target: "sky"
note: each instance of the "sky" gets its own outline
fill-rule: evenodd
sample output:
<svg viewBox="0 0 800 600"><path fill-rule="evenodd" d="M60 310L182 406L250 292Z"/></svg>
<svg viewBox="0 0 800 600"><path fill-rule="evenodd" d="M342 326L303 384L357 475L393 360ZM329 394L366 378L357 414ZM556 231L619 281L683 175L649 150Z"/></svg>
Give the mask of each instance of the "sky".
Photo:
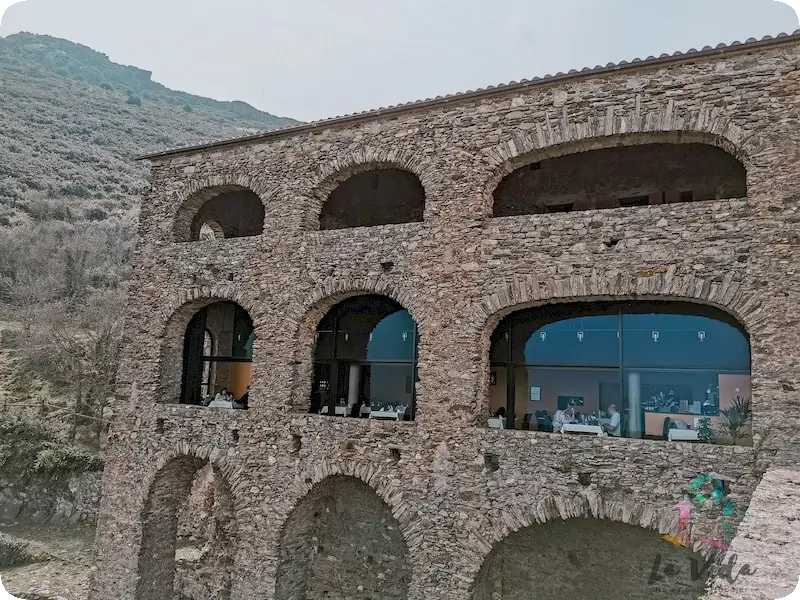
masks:
<svg viewBox="0 0 800 600"><path fill-rule="evenodd" d="M153 71L153 79L171 88L221 100L242 100L269 113L310 121L527 78L688 49L799 30L798 14L787 4L773 0L672 0L662 3L646 0L363 0L63 0L25 0L9 7L0 20L0 37L24 30L66 38L107 54L112 61Z"/></svg>

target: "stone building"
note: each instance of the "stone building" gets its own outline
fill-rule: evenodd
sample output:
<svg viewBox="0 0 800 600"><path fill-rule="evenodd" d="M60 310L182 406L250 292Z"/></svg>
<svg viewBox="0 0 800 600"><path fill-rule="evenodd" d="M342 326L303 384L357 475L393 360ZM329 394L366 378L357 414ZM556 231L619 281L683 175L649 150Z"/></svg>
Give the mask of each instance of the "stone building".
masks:
<svg viewBox="0 0 800 600"><path fill-rule="evenodd" d="M773 600L787 594L800 578L798 475L800 316L800 32L513 83L145 157L152 162L152 183L143 200L121 384L128 406L115 426L100 512L92 600L163 600L167 598L295 599L698 598L707 582L711 599ZM675 509L697 476L710 473L723 494L694 511L688 539ZM735 557L733 572L708 575L704 563L725 525L738 527L723 565ZM208 408L202 399L226 386L237 399L249 388L247 411ZM734 422L752 397L752 425ZM582 413L583 425L560 428L571 411ZM707 424L716 443L697 443ZM690 549L659 536L683 536Z"/></svg>

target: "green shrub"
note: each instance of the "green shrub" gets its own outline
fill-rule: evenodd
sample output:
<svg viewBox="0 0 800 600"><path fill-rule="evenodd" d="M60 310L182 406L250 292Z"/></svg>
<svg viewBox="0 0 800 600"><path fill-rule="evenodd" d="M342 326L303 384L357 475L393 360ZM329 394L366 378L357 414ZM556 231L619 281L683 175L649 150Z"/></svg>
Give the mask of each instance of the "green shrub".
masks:
<svg viewBox="0 0 800 600"><path fill-rule="evenodd" d="M70 75L70 71L65 67L59 67L55 69L55 73L62 76L69 77Z"/></svg>
<svg viewBox="0 0 800 600"><path fill-rule="evenodd" d="M78 448L58 443L51 434L39 425L11 417L0 416L0 471L5 475L13 477L45 476L55 479L66 477L74 473L89 471L101 471L104 467L103 458L88 453Z"/></svg>
<svg viewBox="0 0 800 600"><path fill-rule="evenodd" d="M183 110L186 112L193 112L193 107L189 104L188 103L183 106Z"/></svg>
<svg viewBox="0 0 800 600"><path fill-rule="evenodd" d="M126 103L130 105L141 106L141 100L138 96L134 95L130 95L126 101Z"/></svg>
<svg viewBox="0 0 800 600"><path fill-rule="evenodd" d="M110 91L113 91L113 87L110 83L106 82L102 82L99 86L100 87L103 89Z"/></svg>

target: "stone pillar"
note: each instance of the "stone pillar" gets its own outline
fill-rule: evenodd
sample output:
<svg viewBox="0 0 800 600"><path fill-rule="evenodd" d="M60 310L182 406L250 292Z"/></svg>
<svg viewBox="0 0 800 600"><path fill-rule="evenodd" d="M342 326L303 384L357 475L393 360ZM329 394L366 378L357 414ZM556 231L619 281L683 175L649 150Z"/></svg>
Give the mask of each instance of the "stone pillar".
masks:
<svg viewBox="0 0 800 600"><path fill-rule="evenodd" d="M638 373L629 373L628 378L628 409L629 413L628 434L629 437L641 437L643 433L642 412L641 385L641 375Z"/></svg>
<svg viewBox="0 0 800 600"><path fill-rule="evenodd" d="M350 365L349 375L348 396L348 406L351 407L358 402L360 377L361 373L361 369L360 365Z"/></svg>

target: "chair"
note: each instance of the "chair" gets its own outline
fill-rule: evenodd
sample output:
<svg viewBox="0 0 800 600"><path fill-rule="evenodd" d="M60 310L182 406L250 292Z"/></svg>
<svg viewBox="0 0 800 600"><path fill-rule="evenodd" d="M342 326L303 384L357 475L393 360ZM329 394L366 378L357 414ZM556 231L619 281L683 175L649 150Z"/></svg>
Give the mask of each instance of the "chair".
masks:
<svg viewBox="0 0 800 600"><path fill-rule="evenodd" d="M527 430L529 430L532 416L531 413L526 413L524 416L522 423L522 429Z"/></svg>

